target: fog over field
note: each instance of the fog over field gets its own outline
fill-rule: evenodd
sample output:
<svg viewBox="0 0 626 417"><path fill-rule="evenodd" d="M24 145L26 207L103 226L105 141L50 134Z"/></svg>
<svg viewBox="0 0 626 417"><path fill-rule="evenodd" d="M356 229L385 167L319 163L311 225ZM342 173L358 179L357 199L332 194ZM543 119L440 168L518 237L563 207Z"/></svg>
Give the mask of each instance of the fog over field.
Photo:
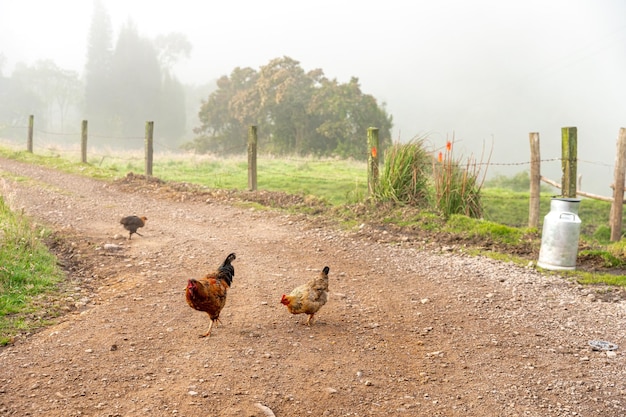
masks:
<svg viewBox="0 0 626 417"><path fill-rule="evenodd" d="M326 76L345 82L356 76L364 93L373 95L393 117L392 139L404 141L426 135L435 147L454 137L457 155L476 155L493 150L489 174L512 174L529 168L529 132L540 132L542 159L559 158L561 127L578 127L579 170L584 190L610 197L617 136L621 127L626 127L626 3L622 0L502 0L385 1L341 2L325 0L314 2L233 0L225 2L101 0L111 20L114 39L122 26L131 20L141 35L151 39L170 33L183 33L192 45L191 55L176 62L171 71L184 85L207 85L238 67L259 68L275 58L286 56L300 62L305 71L321 68ZM0 75L9 78L19 63L30 65L39 60L50 59L60 67L84 75L87 52L87 39L95 3L82 0L0 0ZM544 163L543 174L560 182L560 161Z"/></svg>

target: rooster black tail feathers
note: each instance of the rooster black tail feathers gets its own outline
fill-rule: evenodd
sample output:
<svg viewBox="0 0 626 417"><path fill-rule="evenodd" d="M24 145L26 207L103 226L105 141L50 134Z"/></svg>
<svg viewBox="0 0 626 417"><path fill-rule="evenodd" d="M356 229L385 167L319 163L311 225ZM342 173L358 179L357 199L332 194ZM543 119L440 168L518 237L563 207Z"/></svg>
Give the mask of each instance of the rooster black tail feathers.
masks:
<svg viewBox="0 0 626 417"><path fill-rule="evenodd" d="M234 268L231 264L232 261L236 259L235 253L230 253L226 258L218 270L222 279L224 279L230 288L232 281L235 274Z"/></svg>
<svg viewBox="0 0 626 417"><path fill-rule="evenodd" d="M236 254L234 253L230 253L226 258L223 263L223 267L225 265L229 265L232 261L236 259Z"/></svg>
<svg viewBox="0 0 626 417"><path fill-rule="evenodd" d="M327 266L325 267L324 267L322 272L327 275L329 272L329 267Z"/></svg>

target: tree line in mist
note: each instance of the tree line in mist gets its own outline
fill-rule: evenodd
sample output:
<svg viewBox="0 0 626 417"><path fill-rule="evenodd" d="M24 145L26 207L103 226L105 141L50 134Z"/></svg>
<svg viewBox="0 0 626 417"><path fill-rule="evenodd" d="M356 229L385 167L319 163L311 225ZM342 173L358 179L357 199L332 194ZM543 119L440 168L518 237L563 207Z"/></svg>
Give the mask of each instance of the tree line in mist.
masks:
<svg viewBox="0 0 626 417"><path fill-rule="evenodd" d="M10 77L0 73L0 134L5 137L18 136L20 132L9 127L26 125L29 114L35 115L36 128L53 133L74 132L79 130L80 120L89 120L90 142L106 143L108 138L123 138L139 137L143 135L145 120L155 120L159 127L159 135L173 145L184 139L187 132L185 89L172 72L172 66L179 59L189 55L192 47L184 35L174 33L151 39L140 36L135 25L130 21L123 25L115 42L109 16L101 2L96 1L89 31L84 73L82 77L76 72L60 68L51 60L40 60L31 65L18 63ZM116 140L115 145L125 147L136 146L121 140ZM2 67L3 57L0 57L0 71Z"/></svg>
<svg viewBox="0 0 626 417"><path fill-rule="evenodd" d="M173 33L150 39L140 36L135 24L130 20L122 26L118 38L114 40L109 16L101 2L96 1L89 31L84 75L60 68L52 60L40 60L31 65L19 63L9 77L2 73L4 57L0 56L0 136L15 137L24 133L10 127L25 126L29 115L34 113L38 129L54 132L76 132L83 118L89 122L90 143L110 145L117 147L137 147L136 138L143 136L144 121L155 121L155 137L165 144L199 152L239 153L245 150L248 126L258 126L259 148L261 152L367 158L366 131L369 126L378 127L382 146L389 144L392 118L373 96L362 93L357 77L344 84L325 77L321 69L305 72L297 61L288 57L276 58L258 70L250 68L235 68L230 75L219 78L214 89L182 85L173 72L173 65L189 55L192 47L184 34Z"/></svg>

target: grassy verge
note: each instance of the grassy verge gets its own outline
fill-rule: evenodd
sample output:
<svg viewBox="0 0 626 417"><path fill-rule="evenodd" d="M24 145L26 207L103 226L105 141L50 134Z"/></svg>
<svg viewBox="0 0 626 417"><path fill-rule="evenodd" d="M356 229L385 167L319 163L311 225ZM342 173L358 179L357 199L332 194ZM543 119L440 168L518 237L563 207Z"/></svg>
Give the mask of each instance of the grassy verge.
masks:
<svg viewBox="0 0 626 417"><path fill-rule="evenodd" d="M63 272L58 268L56 258L51 254L41 240L45 235L45 230L35 228L24 215L12 212L6 204L4 199L0 196L0 345L5 345L11 341L13 334L29 332L48 323L51 318L58 314L49 306L41 302L47 294L57 289L57 284L63 280Z"/></svg>

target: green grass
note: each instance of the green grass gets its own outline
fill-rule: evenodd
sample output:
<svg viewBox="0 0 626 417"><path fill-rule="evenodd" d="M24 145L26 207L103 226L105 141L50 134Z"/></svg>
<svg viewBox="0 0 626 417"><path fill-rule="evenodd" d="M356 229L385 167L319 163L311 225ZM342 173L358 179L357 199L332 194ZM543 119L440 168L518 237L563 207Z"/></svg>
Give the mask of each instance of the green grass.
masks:
<svg viewBox="0 0 626 417"><path fill-rule="evenodd" d="M257 189L322 197L334 205L360 201L367 194L367 167L364 162L328 159L276 159L271 157L259 156L257 163ZM153 175L165 181L190 182L203 185L210 188L243 190L248 189L248 165L247 158L220 158L190 154L184 155L163 154L154 156L153 167ZM128 172L143 173L145 169L141 153L137 153L120 160L113 155L105 158L94 158L88 162L93 165L97 166L106 173L115 173L121 177Z"/></svg>
<svg viewBox="0 0 626 417"><path fill-rule="evenodd" d="M522 228L528 226L529 210L529 197L528 192L517 192L496 188L483 188L482 193L484 212L484 218L491 221L514 227ZM581 220L581 235L597 240L601 243L608 243L608 232L610 209L611 204L605 201L583 198L579 207L579 216ZM550 203L552 195L543 192L540 197L540 228L543 223L543 218L550 210ZM626 216L623 216L623 224L626 225Z"/></svg>
<svg viewBox="0 0 626 417"><path fill-rule="evenodd" d="M473 237L483 238L486 237L505 244L516 244L523 240L526 234L525 229L512 227L486 220L480 219L475 219L462 215L452 215L448 220L444 230L454 233L461 233Z"/></svg>
<svg viewBox="0 0 626 417"><path fill-rule="evenodd" d="M79 159L65 159L55 154L48 156L35 154L25 151L16 151L12 149L0 146L0 156L25 162L39 165L71 173L75 173L99 179L108 180L116 178L119 174L113 170L108 170L92 165L78 163Z"/></svg>
<svg viewBox="0 0 626 417"><path fill-rule="evenodd" d="M564 275L569 275L574 277L578 283L588 285L597 285L597 284L613 286L618 287L626 287L626 276L613 274L599 273L582 272L576 271L578 272L571 272Z"/></svg>
<svg viewBox="0 0 626 417"><path fill-rule="evenodd" d="M63 280L63 272L58 268L56 259L41 240L46 234L46 230L34 228L25 216L11 211L1 196L0 199L0 345L5 345L10 342L12 335L21 332L28 332L47 323L47 318L56 313L46 307L42 308L40 301L42 296L56 289L58 283Z"/></svg>

